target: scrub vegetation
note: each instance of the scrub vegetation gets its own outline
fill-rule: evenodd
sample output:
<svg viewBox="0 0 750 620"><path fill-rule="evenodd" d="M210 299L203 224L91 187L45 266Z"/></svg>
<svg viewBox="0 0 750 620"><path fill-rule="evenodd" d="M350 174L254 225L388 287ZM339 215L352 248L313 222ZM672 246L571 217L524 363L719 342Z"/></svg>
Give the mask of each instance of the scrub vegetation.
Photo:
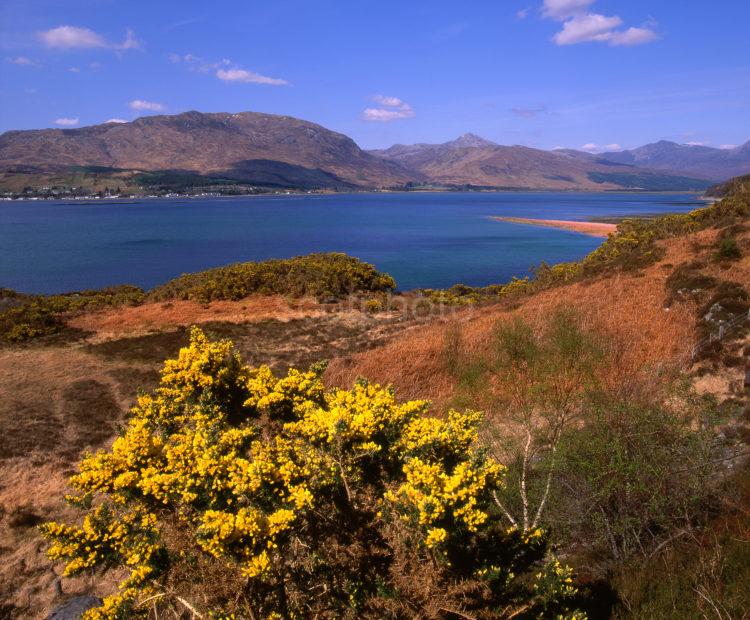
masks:
<svg viewBox="0 0 750 620"><path fill-rule="evenodd" d="M0 568L0 611L12 618L43 617L69 596L92 593L103 600L88 617L215 618L522 618L743 618L750 606L746 584L750 574L750 407L744 379L750 356L747 313L750 308L750 239L747 186L739 182L722 203L682 216L632 222L581 263L539 269L536 277L478 291L465 287L390 298L391 280L351 259L332 260L337 268L301 266L217 270L177 279L158 299L129 287L75 297L78 309L59 311L60 329L86 332L77 341L41 337L34 346L0 346L0 414L5 432L0 439L0 532L5 560ZM446 311L410 318L394 309L404 299ZM332 292L361 300L359 307L295 298ZM33 298L3 290L4 313L30 304ZM319 282L302 292L295 286L308 273L320 274ZM265 295L237 296L259 287Z"/></svg>
<svg viewBox="0 0 750 620"><path fill-rule="evenodd" d="M0 289L0 298L8 307L0 313L0 340L17 343L58 332L63 328L65 317L88 310L137 305L147 302L178 300L194 300L204 303L220 300L239 300L253 294L290 296L295 298L307 296L323 299L340 299L355 293L388 291L396 287L391 277L376 270L372 265L340 253L316 254L288 259L241 263L181 276L147 292L135 286L123 286L58 295L23 295L7 289Z"/></svg>
<svg viewBox="0 0 750 620"><path fill-rule="evenodd" d="M45 523L39 528L50 542L49 557L65 561L64 576L100 569L124 568L118 590L85 615L85 619L135 617L186 610L200 617L402 617L416 614L469 613L474 617L584 618L575 608L572 572L549 552L545 530L534 524L521 527L505 523L496 494L503 490L506 468L477 441L480 413L451 411L445 419L429 417L425 401L398 402L392 391L362 380L349 390L323 388L318 367L276 378L268 367L251 368L243 364L229 341L210 342L197 327L177 358L165 363L157 390L141 396L120 436L108 450L85 456L71 482L77 493L68 499L84 509L81 524Z"/></svg>

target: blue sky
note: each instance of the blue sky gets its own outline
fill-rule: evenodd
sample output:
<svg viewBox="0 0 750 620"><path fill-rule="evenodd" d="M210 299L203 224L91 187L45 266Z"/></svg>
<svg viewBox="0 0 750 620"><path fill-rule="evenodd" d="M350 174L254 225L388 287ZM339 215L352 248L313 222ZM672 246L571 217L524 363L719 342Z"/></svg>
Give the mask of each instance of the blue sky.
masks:
<svg viewBox="0 0 750 620"><path fill-rule="evenodd" d="M347 134L365 148L385 147L394 143L441 142L470 131L503 144L523 144L543 148L627 148L662 139L719 146L740 144L750 139L750 3L745 0L719 0L712 3L683 0L465 0L461 2L406 0L143 1L139 0L0 0L0 130L84 126L114 119L129 120L145 114L199 111L259 111L300 117Z"/></svg>

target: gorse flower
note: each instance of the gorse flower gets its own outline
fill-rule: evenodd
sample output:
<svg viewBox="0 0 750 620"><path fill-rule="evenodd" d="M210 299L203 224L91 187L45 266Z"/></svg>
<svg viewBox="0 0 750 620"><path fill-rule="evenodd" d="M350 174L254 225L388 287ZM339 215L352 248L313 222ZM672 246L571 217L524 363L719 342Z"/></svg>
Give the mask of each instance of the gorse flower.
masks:
<svg viewBox="0 0 750 620"><path fill-rule="evenodd" d="M203 592L204 612L215 617L241 617L379 616L373 602L391 577L396 554L410 553L415 561L438 571L437 583L471 576L488 584L476 604L491 609L501 604L528 604L509 586L514 576L528 570L544 556L545 540L541 533L525 537L502 528L491 494L503 484L504 467L476 445L481 413L451 411L445 419L428 417L426 401L397 402L393 391L362 381L349 390L323 388L319 367L276 378L268 367L248 368L228 341L210 342L199 329L192 330L190 345L165 363L158 388L138 399L125 428L109 450L86 455L70 482L77 493L70 498L86 511L81 525L47 523L40 528L50 543L49 558L66 561L64 576L94 569L128 568L117 593L106 598L102 606L86 613L86 619L133 617L147 613L142 601L158 596L163 602L182 588L187 597L203 577L196 564L237 583L241 593L218 600ZM529 601L555 600L559 613L567 613L566 601L575 592L570 573L564 568L543 571L542 585L525 589Z"/></svg>

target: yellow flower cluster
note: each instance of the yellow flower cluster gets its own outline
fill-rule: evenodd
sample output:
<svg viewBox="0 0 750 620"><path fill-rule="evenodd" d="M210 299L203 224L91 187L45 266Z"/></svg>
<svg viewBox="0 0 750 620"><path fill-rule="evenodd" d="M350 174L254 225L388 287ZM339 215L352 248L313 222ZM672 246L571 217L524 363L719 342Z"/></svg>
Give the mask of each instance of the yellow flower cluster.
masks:
<svg viewBox="0 0 750 620"><path fill-rule="evenodd" d="M434 458L444 456L456 455L466 453L476 440L477 436L477 427L482 419L482 413L470 411L462 413L450 411L446 420L423 416L413 419L404 430L399 447L411 455L428 455Z"/></svg>
<svg viewBox="0 0 750 620"><path fill-rule="evenodd" d="M547 561L541 572L537 573L533 588L538 597L548 606L554 605L570 599L577 594L578 590L574 584L572 569L553 557ZM556 615L557 620L587 620L587 615L579 611L569 611L565 613Z"/></svg>
<svg viewBox="0 0 750 620"><path fill-rule="evenodd" d="M84 616L85 620L120 618L138 594L149 592L148 580L156 571L153 561L159 548L156 515L137 508L128 512L114 512L106 505L99 505L90 511L80 527L49 522L42 525L40 529L43 535L52 542L48 550L48 557L67 561L63 575L72 576L94 567L119 565L129 567L130 573L120 584L119 593L105 598L102 607L90 611Z"/></svg>
<svg viewBox="0 0 750 620"><path fill-rule="evenodd" d="M351 390L334 390L327 394L323 406L307 405L301 410L302 416L298 421L287 425L288 432L302 438L314 446L332 448L346 454L351 459L390 447L411 422L426 410L426 401L412 401L398 405L392 391L383 389L379 386L360 382Z"/></svg>
<svg viewBox="0 0 750 620"><path fill-rule="evenodd" d="M475 446L480 413L451 411L445 419L427 418L425 401L398 403L391 390L359 381L351 390L325 390L316 368L306 372L293 370L279 379L267 367L251 368L244 366L228 341L210 342L200 330L193 329L190 344L165 364L158 389L139 398L125 429L109 450L87 455L70 481L79 494L74 499L88 510L81 527L46 523L41 530L51 542L49 557L67 562L65 575L99 567L126 566L132 570L115 595L106 599L102 607L89 612L91 618L109 618L133 608L158 584L170 562L156 562L157 552L184 557L184 548L171 550L159 532L162 515L192 535L194 548L240 571L246 578L277 583L285 581L284 569L293 545L296 554L310 554L298 564L313 567L322 561L316 533L347 526L333 518L344 504L382 525L394 514L405 521L428 550L478 535L499 520L492 508L491 493L501 485L505 468Z"/></svg>
<svg viewBox="0 0 750 620"><path fill-rule="evenodd" d="M386 492L385 499L391 502L406 515L414 514L419 524L430 528L426 542L431 547L447 538L435 531L436 524L441 524L440 531L447 525L452 532L458 524L464 526L471 532L476 532L488 519L489 493L501 484L504 467L491 458L475 454L473 461L461 461L451 470L446 470L441 464L427 462L415 457L404 466L406 480L395 492Z"/></svg>

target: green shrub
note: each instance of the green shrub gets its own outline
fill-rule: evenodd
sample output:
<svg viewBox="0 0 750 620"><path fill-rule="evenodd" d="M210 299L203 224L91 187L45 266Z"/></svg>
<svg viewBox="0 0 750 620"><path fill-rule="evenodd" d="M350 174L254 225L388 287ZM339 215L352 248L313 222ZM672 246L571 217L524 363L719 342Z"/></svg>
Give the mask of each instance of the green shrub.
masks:
<svg viewBox="0 0 750 620"><path fill-rule="evenodd" d="M750 545L748 539L750 524L747 518L747 502L750 497L750 469L746 464L732 476L721 490L723 496L732 500L724 503L722 513L706 523L697 536L681 536L671 545L664 547L645 562L631 562L619 568L614 575L613 583L621 594L621 600L628 603L617 609L614 618L657 618L667 620L681 620L685 618L744 618L750 607Z"/></svg>
<svg viewBox="0 0 750 620"><path fill-rule="evenodd" d="M144 291L136 286L125 285L58 295L42 296L29 296L15 293L3 288L3 297L19 302L0 313L0 340L17 343L58 332L63 326L62 318L64 314L108 307L115 307L141 304L144 298Z"/></svg>
<svg viewBox="0 0 750 620"><path fill-rule="evenodd" d="M646 369L639 375L623 375L618 366L618 348L607 336L585 327L573 312L560 311L541 329L521 320L497 322L488 348L476 351L466 349L456 325L445 330L443 357L445 367L457 381L456 396L450 405L487 410L489 441L508 461L508 484L497 494L503 506L516 521L547 525L566 551L581 554L588 571L601 575L637 553L648 554L682 527L690 527L710 491L711 461L717 447L708 414L713 407L697 399L669 373L654 379Z"/></svg>
<svg viewBox="0 0 750 620"><path fill-rule="evenodd" d="M57 332L61 328L62 322L42 299L8 309L0 314L0 335L6 342L19 343L37 337Z"/></svg>
<svg viewBox="0 0 750 620"><path fill-rule="evenodd" d="M717 259L722 260L737 260L741 258L742 254L735 238L731 237L727 237L720 240L716 255Z"/></svg>
<svg viewBox="0 0 750 620"><path fill-rule="evenodd" d="M196 273L183 275L149 292L149 299L161 301L175 299L193 299L204 303L216 300L239 300L252 293L289 295L294 297L313 296L320 298L332 297L339 298L358 292L374 292L387 291L395 288L395 281L388 275L377 271L372 265L341 253L315 254L287 259L240 263Z"/></svg>
<svg viewBox="0 0 750 620"><path fill-rule="evenodd" d="M374 313L381 312L384 308L383 302L381 300L373 298L368 300L365 304L365 308L368 313Z"/></svg>
<svg viewBox="0 0 750 620"><path fill-rule="evenodd" d="M562 542L586 549L588 570L606 572L614 566L636 556L646 557L663 542L682 530L691 528L710 492L711 460L715 444L713 433L702 426L691 426L696 420L683 412L675 413L657 404L609 401L591 407L581 428L570 428L562 435L557 456L559 460L547 520Z"/></svg>

